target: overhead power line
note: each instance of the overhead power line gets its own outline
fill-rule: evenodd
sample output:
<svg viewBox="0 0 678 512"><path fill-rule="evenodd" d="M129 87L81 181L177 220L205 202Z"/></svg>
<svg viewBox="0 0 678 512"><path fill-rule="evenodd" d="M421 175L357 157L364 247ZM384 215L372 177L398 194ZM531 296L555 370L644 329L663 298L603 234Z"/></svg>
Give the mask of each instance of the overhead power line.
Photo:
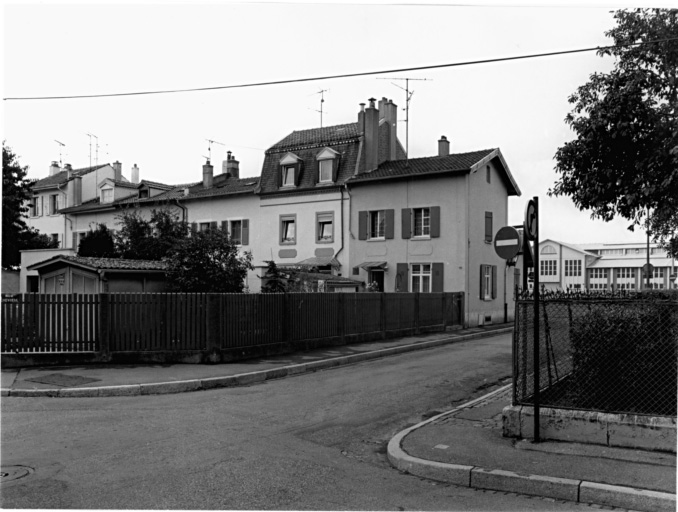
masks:
<svg viewBox="0 0 678 512"><path fill-rule="evenodd" d="M670 38L638 43L632 43L621 45L611 45L526 55L450 63L445 64L411 67L355 73L274 81L196 88L163 90L100 94L84 95L58 96L14 97L2 98L6 101L31 100L49 100L117 97L175 93L208 91L239 88L244 88L286 84L325 80L356 77L403 72L416 71L503 62L569 54L581 53L600 50L653 44L678 40L678 37Z"/></svg>

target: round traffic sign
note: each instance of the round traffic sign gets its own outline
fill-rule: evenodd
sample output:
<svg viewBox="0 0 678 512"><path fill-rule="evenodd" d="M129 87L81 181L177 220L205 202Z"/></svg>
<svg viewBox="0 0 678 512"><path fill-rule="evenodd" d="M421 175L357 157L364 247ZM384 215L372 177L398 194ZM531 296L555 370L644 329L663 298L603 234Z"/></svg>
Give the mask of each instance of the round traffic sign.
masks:
<svg viewBox="0 0 678 512"><path fill-rule="evenodd" d="M520 251L521 246L520 241L520 236L517 230L509 226L505 226L500 229L495 236L494 245L497 255L502 258L508 260L517 256Z"/></svg>
<svg viewBox="0 0 678 512"><path fill-rule="evenodd" d="M653 265L649 263L645 263L642 268L644 275L651 274L653 274L652 273L654 269Z"/></svg>
<svg viewBox="0 0 678 512"><path fill-rule="evenodd" d="M524 227L524 231L528 239L532 241L536 239L537 233L537 211L536 204L533 200L529 200L527 204L525 212Z"/></svg>

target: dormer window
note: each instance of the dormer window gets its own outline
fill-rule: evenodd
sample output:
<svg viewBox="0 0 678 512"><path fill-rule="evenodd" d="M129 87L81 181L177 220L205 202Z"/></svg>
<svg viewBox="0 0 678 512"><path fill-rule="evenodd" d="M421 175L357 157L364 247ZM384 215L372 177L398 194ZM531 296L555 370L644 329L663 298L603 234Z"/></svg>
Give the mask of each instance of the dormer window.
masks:
<svg viewBox="0 0 678 512"><path fill-rule="evenodd" d="M340 154L330 148L325 148L317 155L316 159L318 162L318 170L317 183L331 183L336 182Z"/></svg>
<svg viewBox="0 0 678 512"><path fill-rule="evenodd" d="M147 189L141 189L140 188L138 197L141 199L142 198L148 198L149 196L149 190Z"/></svg>
<svg viewBox="0 0 678 512"><path fill-rule="evenodd" d="M281 188L290 188L298 186L299 182L302 161L298 156L293 153L287 153L280 161L280 165L278 177L278 186Z"/></svg>
<svg viewBox="0 0 678 512"><path fill-rule="evenodd" d="M108 203L113 202L113 189L111 188L105 188L101 189L101 202L104 203Z"/></svg>
<svg viewBox="0 0 678 512"><path fill-rule="evenodd" d="M282 169L282 186L294 186L295 182L294 178L295 168L294 164L289 166L284 166Z"/></svg>

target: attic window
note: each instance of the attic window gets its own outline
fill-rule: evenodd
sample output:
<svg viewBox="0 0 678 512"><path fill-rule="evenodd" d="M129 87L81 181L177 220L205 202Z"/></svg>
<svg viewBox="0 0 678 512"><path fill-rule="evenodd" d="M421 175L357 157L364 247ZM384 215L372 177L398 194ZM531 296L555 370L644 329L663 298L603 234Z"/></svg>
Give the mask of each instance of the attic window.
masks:
<svg viewBox="0 0 678 512"><path fill-rule="evenodd" d="M109 203L113 201L113 189L111 188L106 188L101 190L101 202L104 203Z"/></svg>
<svg viewBox="0 0 678 512"><path fill-rule="evenodd" d="M288 166L283 166L282 171L282 186L294 186L294 177L295 165L290 165Z"/></svg>
<svg viewBox="0 0 678 512"><path fill-rule="evenodd" d="M294 187L298 185L301 168L301 161L299 157L293 153L287 153L280 161L278 183L278 187L285 188Z"/></svg>
<svg viewBox="0 0 678 512"><path fill-rule="evenodd" d="M339 159L340 154L332 149L327 147L326 147L315 157L318 162L318 183L331 183L336 182Z"/></svg>
<svg viewBox="0 0 678 512"><path fill-rule="evenodd" d="M141 189L143 190L139 190L139 198L148 198L149 196L149 190L147 189Z"/></svg>

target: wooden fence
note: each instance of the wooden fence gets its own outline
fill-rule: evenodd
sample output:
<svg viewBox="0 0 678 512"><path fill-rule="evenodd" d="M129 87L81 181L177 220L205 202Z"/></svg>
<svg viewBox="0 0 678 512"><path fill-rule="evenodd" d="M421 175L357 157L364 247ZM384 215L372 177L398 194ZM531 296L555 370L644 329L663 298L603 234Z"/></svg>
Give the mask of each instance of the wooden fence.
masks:
<svg viewBox="0 0 678 512"><path fill-rule="evenodd" d="M301 293L279 294L177 294L155 293L112 293L92 295L67 295L25 294L2 298L2 352L17 354L95 352L117 353L146 352L220 351L334 338L349 339L368 334L394 335L463 324L463 293Z"/></svg>

